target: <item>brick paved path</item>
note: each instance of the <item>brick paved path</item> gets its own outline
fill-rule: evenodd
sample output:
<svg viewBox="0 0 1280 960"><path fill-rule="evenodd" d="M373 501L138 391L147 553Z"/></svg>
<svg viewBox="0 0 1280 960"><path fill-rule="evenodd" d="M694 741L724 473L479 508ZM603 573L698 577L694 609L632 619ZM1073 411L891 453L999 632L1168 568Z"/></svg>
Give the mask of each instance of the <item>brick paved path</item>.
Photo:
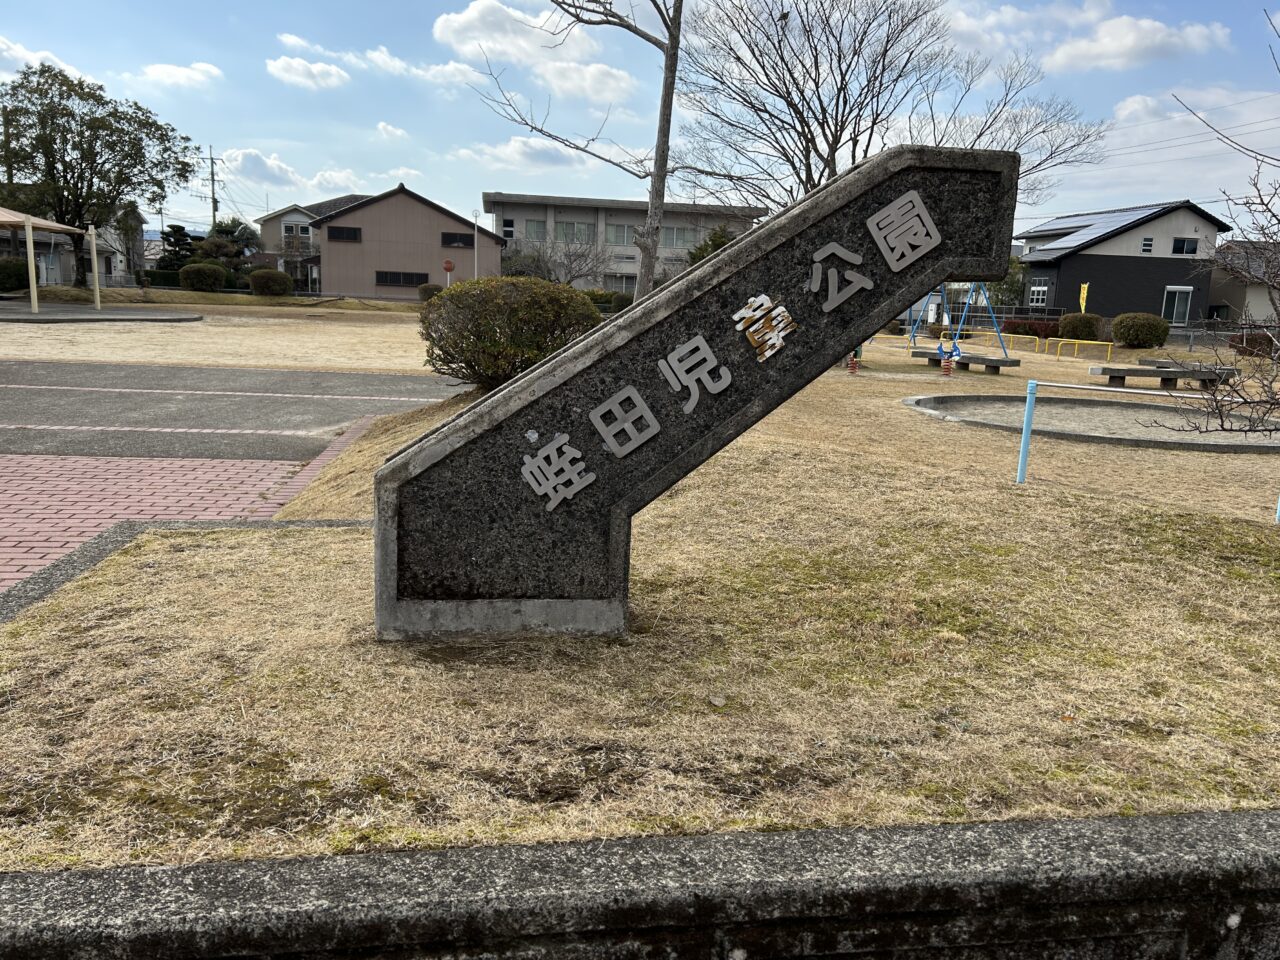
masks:
<svg viewBox="0 0 1280 960"><path fill-rule="evenodd" d="M267 496L300 468L299 464L280 461L56 457L52 456L0 455L0 590L6 589L122 519L230 519L247 517L267 504Z"/></svg>
<svg viewBox="0 0 1280 960"><path fill-rule="evenodd" d="M0 592L72 550L120 520L268 519L309 483L321 470L366 430L374 418L371 414L356 421L308 465L274 460L176 459L0 455Z"/></svg>

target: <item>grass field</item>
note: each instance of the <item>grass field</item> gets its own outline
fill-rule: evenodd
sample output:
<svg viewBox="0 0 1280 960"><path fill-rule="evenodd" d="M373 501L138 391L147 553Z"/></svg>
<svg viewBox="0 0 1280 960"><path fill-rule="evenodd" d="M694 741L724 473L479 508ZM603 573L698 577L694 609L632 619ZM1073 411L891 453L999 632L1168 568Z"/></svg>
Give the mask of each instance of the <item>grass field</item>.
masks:
<svg viewBox="0 0 1280 960"><path fill-rule="evenodd" d="M293 368L422 373L425 354L416 315L386 312L374 313L316 308L304 312L295 307L266 307L256 304L251 308L224 306L200 307L206 319L198 323L158 323L134 322L34 324L4 324L0 340L0 359L149 363L177 365Z"/></svg>
<svg viewBox="0 0 1280 960"><path fill-rule="evenodd" d="M250 294L159 289L132 288L105 288L100 290L100 301L105 304L158 305L193 305L241 308L279 308L291 310L322 308L371 312L416 313L421 305L416 301L396 301L338 297L263 297ZM57 303L94 303L92 290L64 286L40 287L39 297L42 302Z"/></svg>
<svg viewBox="0 0 1280 960"><path fill-rule="evenodd" d="M377 643L371 626L372 537L366 529L166 533L146 536L0 631L0 870L725 830L917 823L1273 806L1280 787L1280 534L1270 522L1277 486L1274 457L1141 450L1036 439L1027 487L1012 485L1017 436L929 419L901 405L902 396L948 390L1021 392L1024 378L960 375L949 381L881 345L869 348L864 374L828 373L635 518L630 633L624 640L534 639L487 647ZM331 466L282 516L369 516L371 468L387 453L454 410L443 406L387 419ZM1024 371L1067 380L1085 365L1028 359Z"/></svg>

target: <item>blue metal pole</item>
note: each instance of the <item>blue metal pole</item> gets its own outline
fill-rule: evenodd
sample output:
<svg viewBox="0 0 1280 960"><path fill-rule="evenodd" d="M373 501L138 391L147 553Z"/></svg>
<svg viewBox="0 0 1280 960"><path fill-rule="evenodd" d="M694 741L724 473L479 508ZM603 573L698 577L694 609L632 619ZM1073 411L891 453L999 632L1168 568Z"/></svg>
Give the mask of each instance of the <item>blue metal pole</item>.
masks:
<svg viewBox="0 0 1280 960"><path fill-rule="evenodd" d="M1032 429L1032 425L1037 387L1037 380L1028 380L1027 393L1016 483L1024 484L1026 480L1027 465Z"/></svg>
<svg viewBox="0 0 1280 960"><path fill-rule="evenodd" d="M989 314L1003 353L1004 357L1008 358L1008 349L1003 338L999 323L990 300L989 293L984 282L979 283L987 308Z"/></svg>

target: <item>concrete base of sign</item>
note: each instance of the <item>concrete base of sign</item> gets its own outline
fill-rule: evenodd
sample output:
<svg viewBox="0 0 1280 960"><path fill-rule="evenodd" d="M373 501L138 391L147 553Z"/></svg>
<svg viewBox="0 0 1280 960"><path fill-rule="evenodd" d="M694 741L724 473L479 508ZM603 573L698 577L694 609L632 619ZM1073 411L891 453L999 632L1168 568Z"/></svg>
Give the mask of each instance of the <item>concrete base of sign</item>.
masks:
<svg viewBox="0 0 1280 960"><path fill-rule="evenodd" d="M626 628L626 600L525 599L521 600L485 600L456 602L442 601L404 606L393 622L379 621L379 639L390 640L410 639L427 634L480 634L495 636L505 633L579 633L604 636L622 634Z"/></svg>
<svg viewBox="0 0 1280 960"><path fill-rule="evenodd" d="M884 152L825 185L390 457L375 477L375 611L378 636L383 639L534 632L617 633L625 627L632 516L891 321L926 291L949 279L996 279L1006 272L1019 165L1015 153L901 146Z"/></svg>

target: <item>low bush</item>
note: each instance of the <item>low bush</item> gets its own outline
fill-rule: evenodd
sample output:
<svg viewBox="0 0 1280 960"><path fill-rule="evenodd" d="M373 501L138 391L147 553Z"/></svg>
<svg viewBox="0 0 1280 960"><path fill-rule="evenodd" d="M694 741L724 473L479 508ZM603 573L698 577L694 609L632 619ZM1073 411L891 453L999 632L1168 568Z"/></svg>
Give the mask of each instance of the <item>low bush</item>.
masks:
<svg viewBox="0 0 1280 960"><path fill-rule="evenodd" d="M425 302L442 292L444 288L441 285L432 283L425 283L416 287L420 301Z"/></svg>
<svg viewBox="0 0 1280 960"><path fill-rule="evenodd" d="M1017 335L1027 335L1042 338L1056 337L1060 335L1058 321L1045 318L1030 318L1026 319L1015 319L1004 321L1001 325L1002 332Z"/></svg>
<svg viewBox="0 0 1280 960"><path fill-rule="evenodd" d="M1097 340L1102 320L1099 315L1084 313L1065 314L1058 322L1059 331L1057 335L1063 338L1085 340Z"/></svg>
<svg viewBox="0 0 1280 960"><path fill-rule="evenodd" d="M178 271L179 282L182 289L203 292L219 292L226 283L226 272L219 264L188 264Z"/></svg>
<svg viewBox="0 0 1280 960"><path fill-rule="evenodd" d="M590 300L598 306L611 306L612 302L613 293L604 289L596 288L591 288L582 291Z"/></svg>
<svg viewBox="0 0 1280 960"><path fill-rule="evenodd" d="M938 323L932 323L927 326L927 331L929 336L935 339L943 339L944 331L947 339L956 339L955 334L956 326L948 327ZM974 330L966 330L959 335L958 339L964 340L975 336Z"/></svg>
<svg viewBox="0 0 1280 960"><path fill-rule="evenodd" d="M174 271L150 269L144 271L145 276L150 282L152 286L163 287L180 287L179 271Z"/></svg>
<svg viewBox="0 0 1280 960"><path fill-rule="evenodd" d="M293 280L289 275L279 270L268 268L263 268L253 271L248 278L249 287L254 295L280 297L291 295L294 291Z"/></svg>
<svg viewBox="0 0 1280 960"><path fill-rule="evenodd" d="M1169 332L1169 322L1157 315L1146 313L1126 313L1116 316L1112 323L1112 339L1120 346L1143 349L1164 346Z"/></svg>
<svg viewBox="0 0 1280 960"><path fill-rule="evenodd" d="M0 292L9 292L26 289L29 285L28 278L28 265L23 259L15 258L0 258Z"/></svg>
<svg viewBox="0 0 1280 960"><path fill-rule="evenodd" d="M634 301L634 297L629 294L619 292L613 294L610 301L610 304L614 312L620 311L632 305Z"/></svg>
<svg viewBox="0 0 1280 960"><path fill-rule="evenodd" d="M491 389L506 382L600 323L600 313L585 294L571 287L532 277L483 277L456 283L422 305L419 331L426 342L427 364L438 372Z"/></svg>
<svg viewBox="0 0 1280 960"><path fill-rule="evenodd" d="M1280 343L1265 330L1246 330L1231 336L1228 342L1229 347L1241 356L1258 357L1280 360Z"/></svg>

